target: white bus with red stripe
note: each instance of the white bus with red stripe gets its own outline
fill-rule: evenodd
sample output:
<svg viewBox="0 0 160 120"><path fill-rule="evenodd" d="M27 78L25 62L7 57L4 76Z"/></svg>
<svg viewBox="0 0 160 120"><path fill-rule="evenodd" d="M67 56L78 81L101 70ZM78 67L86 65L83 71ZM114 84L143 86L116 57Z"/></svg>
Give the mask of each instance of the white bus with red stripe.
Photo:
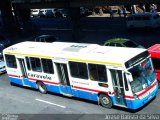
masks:
<svg viewBox="0 0 160 120"><path fill-rule="evenodd" d="M33 42L27 42L18 43L7 48L3 51L4 58L6 65L7 74L11 84L16 84L24 86L31 87L37 89L42 93L46 93L47 91L62 94L68 96L72 96L85 99L96 101L100 104L105 107L110 108L114 105L123 107L131 109L137 109L143 106L156 96L158 89L157 82L152 63L150 56L146 49L138 48L130 48L102 46L95 44L78 43L60 42L49 43Z"/></svg>

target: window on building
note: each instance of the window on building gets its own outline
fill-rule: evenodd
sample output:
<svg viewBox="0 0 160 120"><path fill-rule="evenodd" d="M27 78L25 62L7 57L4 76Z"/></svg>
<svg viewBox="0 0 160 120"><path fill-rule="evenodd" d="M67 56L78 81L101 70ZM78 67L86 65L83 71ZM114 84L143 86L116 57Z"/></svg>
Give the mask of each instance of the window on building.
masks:
<svg viewBox="0 0 160 120"><path fill-rule="evenodd" d="M70 72L71 70L71 76L84 79L88 79L88 76L87 67L86 63L76 62L69 62Z"/></svg>
<svg viewBox="0 0 160 120"><path fill-rule="evenodd" d="M108 81L107 78L107 73L105 65L92 64L88 64L89 70L89 75L91 80L103 82L107 82Z"/></svg>
<svg viewBox="0 0 160 120"><path fill-rule="evenodd" d="M53 64L51 59L46 59L42 58L41 60L43 69L43 72L46 73L54 74Z"/></svg>
<svg viewBox="0 0 160 120"><path fill-rule="evenodd" d="M7 67L13 68L17 68L17 66L16 59L14 55L9 55L5 54L5 56Z"/></svg>

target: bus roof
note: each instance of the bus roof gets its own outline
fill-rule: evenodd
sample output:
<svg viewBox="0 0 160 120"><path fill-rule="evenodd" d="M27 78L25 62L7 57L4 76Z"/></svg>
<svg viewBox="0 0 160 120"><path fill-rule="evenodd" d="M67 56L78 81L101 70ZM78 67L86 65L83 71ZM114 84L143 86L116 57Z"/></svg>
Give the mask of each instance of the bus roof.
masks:
<svg viewBox="0 0 160 120"><path fill-rule="evenodd" d="M152 57L159 58L160 58L160 44L154 44L154 45L148 48L148 50Z"/></svg>
<svg viewBox="0 0 160 120"><path fill-rule="evenodd" d="M62 60L67 60L81 62L88 62L102 64L107 64L112 65L121 66L127 61L137 55L145 51L146 51L146 49L138 48L117 47L105 46L103 46L96 44L79 43L63 42L44 43L40 42L33 42L25 41L27 42L22 42L11 46L7 48L3 51L6 54L13 54L25 56L33 56L47 58L52 58Z"/></svg>

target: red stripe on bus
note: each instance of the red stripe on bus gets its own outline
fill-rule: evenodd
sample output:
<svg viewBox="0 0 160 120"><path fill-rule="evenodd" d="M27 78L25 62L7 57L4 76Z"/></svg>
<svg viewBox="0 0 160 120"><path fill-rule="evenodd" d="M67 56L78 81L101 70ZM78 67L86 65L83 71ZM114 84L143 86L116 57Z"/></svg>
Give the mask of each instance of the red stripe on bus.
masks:
<svg viewBox="0 0 160 120"><path fill-rule="evenodd" d="M125 96L125 98L134 99L134 96Z"/></svg>
<svg viewBox="0 0 160 120"><path fill-rule="evenodd" d="M141 93L137 95L139 97L146 93L147 92L154 87L157 83L155 82L153 85L149 86L146 90Z"/></svg>
<svg viewBox="0 0 160 120"><path fill-rule="evenodd" d="M96 90L87 88L76 86L72 86L77 89L85 90L93 92L103 92L107 94L109 93L105 91Z"/></svg>
<svg viewBox="0 0 160 120"><path fill-rule="evenodd" d="M8 76L20 78L19 77L18 75L7 74Z"/></svg>
<svg viewBox="0 0 160 120"><path fill-rule="evenodd" d="M28 78L28 79L36 81L40 81L45 83L56 84L54 85L59 85L60 83L53 82L41 80L33 78Z"/></svg>

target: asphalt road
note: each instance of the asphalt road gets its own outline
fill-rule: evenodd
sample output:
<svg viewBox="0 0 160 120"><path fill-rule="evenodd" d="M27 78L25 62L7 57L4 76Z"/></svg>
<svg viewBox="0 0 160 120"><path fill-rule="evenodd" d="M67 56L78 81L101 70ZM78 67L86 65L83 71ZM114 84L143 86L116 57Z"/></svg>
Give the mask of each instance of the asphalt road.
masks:
<svg viewBox="0 0 160 120"><path fill-rule="evenodd" d="M157 97L154 99L148 104L142 108L136 111L132 111L127 109L125 109L118 107L114 107L110 109L103 108L102 106L97 105L97 103L91 101L87 101L82 99L66 97L61 95L49 93L47 94L42 94L40 93L36 90L28 88L17 86L12 86L10 85L6 74L4 74L0 76L0 113L3 115L9 114L13 114L17 115L17 114L23 118L30 118L30 119L34 117L36 118L41 116L42 117L49 115L54 118L57 119L61 118L61 119L65 118L65 114L67 118L67 114L68 116L67 120L68 119L72 116L74 120L91 119L91 118L96 119L105 119L106 115L111 114L126 115L145 114L143 115L152 114L159 114L160 110L160 103L159 105L160 99L160 92L158 92Z"/></svg>

